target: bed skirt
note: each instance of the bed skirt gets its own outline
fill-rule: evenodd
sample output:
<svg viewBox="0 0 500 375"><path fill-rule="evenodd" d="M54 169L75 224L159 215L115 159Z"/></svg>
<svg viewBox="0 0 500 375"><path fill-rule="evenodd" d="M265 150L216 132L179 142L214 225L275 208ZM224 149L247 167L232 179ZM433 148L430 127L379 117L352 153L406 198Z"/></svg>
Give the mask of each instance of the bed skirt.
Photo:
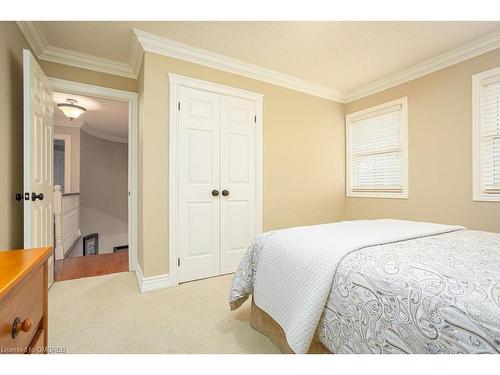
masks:
<svg viewBox="0 0 500 375"><path fill-rule="evenodd" d="M257 306L252 297L250 319L250 326L257 330L269 338L273 343L282 353L289 354L295 354L288 344L285 333L279 324L268 314ZM315 338L314 338L308 350L308 354L331 354L331 352L326 349L326 347Z"/></svg>

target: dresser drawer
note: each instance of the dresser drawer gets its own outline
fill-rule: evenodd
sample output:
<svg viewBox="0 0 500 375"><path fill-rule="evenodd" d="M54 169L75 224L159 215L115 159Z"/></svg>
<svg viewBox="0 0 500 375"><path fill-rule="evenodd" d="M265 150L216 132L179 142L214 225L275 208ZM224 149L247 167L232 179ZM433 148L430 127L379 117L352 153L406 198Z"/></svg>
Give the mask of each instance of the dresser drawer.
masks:
<svg viewBox="0 0 500 375"><path fill-rule="evenodd" d="M7 352L13 348L19 348L11 353L25 352L33 338L39 327L43 312L43 299L45 286L44 281L43 267L39 267L30 273L24 281L3 300L0 303L0 351ZM12 332L14 321L19 317L20 326L25 322L23 328L28 331L20 330L15 338L12 337ZM31 320L31 327L28 327L27 320Z"/></svg>

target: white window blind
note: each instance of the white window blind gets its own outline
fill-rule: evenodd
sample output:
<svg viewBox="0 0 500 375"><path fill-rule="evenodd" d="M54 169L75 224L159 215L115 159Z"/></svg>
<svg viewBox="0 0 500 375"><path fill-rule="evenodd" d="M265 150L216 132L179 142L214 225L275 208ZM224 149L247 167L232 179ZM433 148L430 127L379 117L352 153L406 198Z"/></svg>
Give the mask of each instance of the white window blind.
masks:
<svg viewBox="0 0 500 375"><path fill-rule="evenodd" d="M347 148L346 146L348 164L347 179L347 196L378 196L402 198L407 197L407 176L406 105L406 97L386 104L351 114L346 117L347 137Z"/></svg>
<svg viewBox="0 0 500 375"><path fill-rule="evenodd" d="M473 79L474 114L474 199L479 200L500 200L500 68L492 70L475 75Z"/></svg>

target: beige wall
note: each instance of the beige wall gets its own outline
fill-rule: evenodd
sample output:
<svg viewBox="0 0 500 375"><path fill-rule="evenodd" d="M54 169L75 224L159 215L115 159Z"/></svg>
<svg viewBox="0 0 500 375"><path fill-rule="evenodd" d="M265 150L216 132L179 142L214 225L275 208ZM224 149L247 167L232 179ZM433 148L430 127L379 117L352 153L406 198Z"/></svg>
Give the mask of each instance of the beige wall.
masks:
<svg viewBox="0 0 500 375"><path fill-rule="evenodd" d="M78 82L121 90L137 92L137 80L123 77L89 70L51 62L40 60L37 61L47 76L55 78Z"/></svg>
<svg viewBox="0 0 500 375"><path fill-rule="evenodd" d="M409 200L391 199L346 198L345 219L377 218L384 217L431 221L435 222L464 225L470 228L500 232L500 202L472 202L472 83L471 76L476 73L500 66L500 49L491 52L412 81L345 105L346 114L389 101L404 96L408 97L409 184Z"/></svg>
<svg viewBox="0 0 500 375"><path fill-rule="evenodd" d="M80 128L75 127L61 126L54 126L54 135L70 135L70 151L71 149L70 160L71 165L70 168L70 190L64 193L75 192L80 192Z"/></svg>
<svg viewBox="0 0 500 375"><path fill-rule="evenodd" d="M143 224L142 243L143 271L146 276L168 273L168 121L169 107L168 72L174 73L261 93L265 95L263 110L264 196L264 230L335 221L343 219L344 213L344 126L343 105L334 102L217 70L146 52L144 64L144 77L139 79L139 93L143 102L140 122L142 171L142 206Z"/></svg>
<svg viewBox="0 0 500 375"><path fill-rule="evenodd" d="M23 248L23 202L18 202L14 199L16 192L23 192L23 85L22 52L23 48L29 48L27 43L15 22L0 22L0 176L0 249Z"/></svg>

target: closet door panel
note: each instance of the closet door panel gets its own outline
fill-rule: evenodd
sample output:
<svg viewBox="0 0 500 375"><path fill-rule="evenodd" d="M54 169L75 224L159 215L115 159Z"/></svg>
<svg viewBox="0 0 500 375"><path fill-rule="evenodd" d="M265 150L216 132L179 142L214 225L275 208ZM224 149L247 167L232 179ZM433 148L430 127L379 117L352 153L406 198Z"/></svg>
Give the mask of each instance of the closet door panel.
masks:
<svg viewBox="0 0 500 375"><path fill-rule="evenodd" d="M255 122L256 109L253 101L230 97L222 96L221 101L221 192L228 191L228 196L221 195L221 274L228 273L235 271L247 248L256 235L256 226L255 213L256 199L255 176L256 171Z"/></svg>
<svg viewBox="0 0 500 375"><path fill-rule="evenodd" d="M193 89L182 87L180 91L179 164L179 253L180 257L179 282L219 275L220 271L220 198L212 195L212 190L218 190L220 181L220 95L210 93Z"/></svg>

